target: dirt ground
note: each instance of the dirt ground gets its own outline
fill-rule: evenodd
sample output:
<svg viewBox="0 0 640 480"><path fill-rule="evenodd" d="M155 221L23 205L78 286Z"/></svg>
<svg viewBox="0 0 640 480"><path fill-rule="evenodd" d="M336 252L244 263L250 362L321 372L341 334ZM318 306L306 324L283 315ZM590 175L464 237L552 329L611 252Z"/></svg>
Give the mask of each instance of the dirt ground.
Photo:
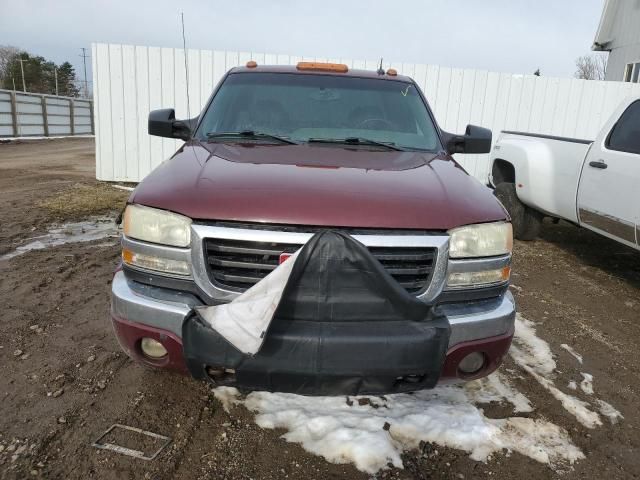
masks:
<svg viewBox="0 0 640 480"><path fill-rule="evenodd" d="M284 432L260 429L253 421L253 414L240 407L226 413L205 384L174 374L152 371L132 363L119 349L109 319L109 296L111 276L120 254L116 238L32 251L0 263L0 478L105 479L189 479L372 478L349 465L332 464L279 437ZM536 414L565 428L586 457L562 474L518 453L494 455L487 463L473 461L466 452L426 444L403 455L404 469L381 470L374 478L424 479L491 478L511 479L584 478L626 479L640 477L640 417L637 413L640 395L640 253L565 223L546 222L540 241L515 244L513 288L521 314L537 323L538 335L550 344L560 367L556 385L563 387L583 371L593 374L595 392L625 415L622 421L587 430L537 383L518 376L512 381L536 406ZM94 205L89 209L61 208L54 200L74 189L95 190L93 140L70 139L17 144L0 144L0 256L33 237L45 232L50 224L119 209L126 200L127 192L118 191L109 205ZM93 448L91 444L113 423L135 426L172 437L173 443L155 461L148 462ZM565 342L584 355L582 368L559 346ZM501 369L515 368L510 358Z"/></svg>

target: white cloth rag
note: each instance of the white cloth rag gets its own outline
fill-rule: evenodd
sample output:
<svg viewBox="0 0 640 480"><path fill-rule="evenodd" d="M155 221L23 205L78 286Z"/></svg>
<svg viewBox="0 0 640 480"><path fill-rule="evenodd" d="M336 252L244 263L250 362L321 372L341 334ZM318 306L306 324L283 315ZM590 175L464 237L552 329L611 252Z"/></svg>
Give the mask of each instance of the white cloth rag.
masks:
<svg viewBox="0 0 640 480"><path fill-rule="evenodd" d="M266 332L280 301L299 252L299 250L257 283L229 303L215 306L209 306L195 307L200 316L215 330L239 350L244 353L252 355L258 352L263 343Z"/></svg>

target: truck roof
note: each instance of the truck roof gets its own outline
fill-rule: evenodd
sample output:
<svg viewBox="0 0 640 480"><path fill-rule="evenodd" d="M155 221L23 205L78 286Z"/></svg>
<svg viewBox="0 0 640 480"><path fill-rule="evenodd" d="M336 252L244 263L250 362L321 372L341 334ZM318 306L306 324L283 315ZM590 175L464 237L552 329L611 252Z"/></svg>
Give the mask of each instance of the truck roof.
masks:
<svg viewBox="0 0 640 480"><path fill-rule="evenodd" d="M363 78L371 78L385 80L407 82L414 82L411 78L407 76L399 75L379 74L375 71L349 68L348 72L340 72L325 70L300 70L294 65L258 65L254 67L241 66L232 68L228 73L252 73L256 72L269 73L282 73L306 75L309 74L320 75L343 76Z"/></svg>

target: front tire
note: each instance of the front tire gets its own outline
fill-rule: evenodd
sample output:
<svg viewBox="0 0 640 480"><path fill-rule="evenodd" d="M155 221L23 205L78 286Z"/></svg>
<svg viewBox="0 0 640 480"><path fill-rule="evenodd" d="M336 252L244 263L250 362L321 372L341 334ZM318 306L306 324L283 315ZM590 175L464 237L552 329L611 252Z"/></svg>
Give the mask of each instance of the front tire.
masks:
<svg viewBox="0 0 640 480"><path fill-rule="evenodd" d="M494 195L503 205L511 217L513 232L516 239L527 241L534 240L539 234L543 217L541 213L523 204L519 199L517 195L515 184L508 182L502 182L497 185L494 191Z"/></svg>

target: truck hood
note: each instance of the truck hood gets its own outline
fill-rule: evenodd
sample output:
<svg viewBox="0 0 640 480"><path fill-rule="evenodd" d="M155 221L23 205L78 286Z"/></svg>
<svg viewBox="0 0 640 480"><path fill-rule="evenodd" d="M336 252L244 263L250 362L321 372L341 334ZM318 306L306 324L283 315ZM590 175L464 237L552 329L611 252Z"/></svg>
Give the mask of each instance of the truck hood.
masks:
<svg viewBox="0 0 640 480"><path fill-rule="evenodd" d="M446 156L420 152L385 151L330 145L272 145L203 143L192 141L180 148L173 157L159 166L139 184L130 198L131 202L176 212L197 220L216 220L322 226L444 230L467 224L504 220L507 216L504 210L488 189L466 173L456 162Z"/></svg>

